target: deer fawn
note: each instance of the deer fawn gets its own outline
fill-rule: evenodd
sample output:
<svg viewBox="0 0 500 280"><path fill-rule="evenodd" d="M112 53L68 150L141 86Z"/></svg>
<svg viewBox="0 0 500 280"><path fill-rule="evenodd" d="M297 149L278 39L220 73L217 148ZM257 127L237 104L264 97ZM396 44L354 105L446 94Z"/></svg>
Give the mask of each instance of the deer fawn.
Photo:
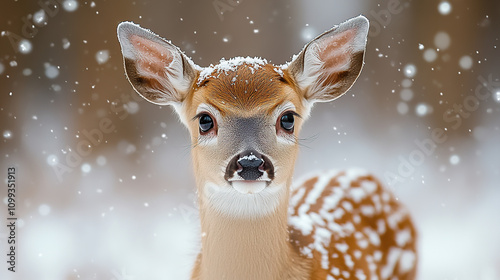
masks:
<svg viewBox="0 0 500 280"><path fill-rule="evenodd" d="M367 18L360 16L341 24L315 38L288 64L277 66L258 58L233 58L205 68L197 66L175 46L151 32L132 23L124 22L118 26L118 35L122 50L127 77L134 88L146 100L159 105L172 105L191 135L192 157L196 179L201 221L201 249L190 278L203 280L280 279L415 279L417 258L415 245L416 233L408 213L396 200L373 176L361 170L331 171L318 173L292 188L292 175L298 151L298 136L303 123L308 117L314 103L332 101L345 93L353 84L361 71L369 26Z"/></svg>

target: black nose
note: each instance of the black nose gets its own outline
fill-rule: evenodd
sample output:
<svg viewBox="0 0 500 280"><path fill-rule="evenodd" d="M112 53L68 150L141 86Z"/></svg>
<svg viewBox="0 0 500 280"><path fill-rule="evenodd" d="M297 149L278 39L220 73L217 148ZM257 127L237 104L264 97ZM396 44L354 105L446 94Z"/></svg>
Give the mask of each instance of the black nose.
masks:
<svg viewBox="0 0 500 280"><path fill-rule="evenodd" d="M258 169L264 164L264 162L261 155L255 151L249 151L240 155L239 159L237 161L237 165L242 168L239 168L238 173L244 180L255 180L261 176L262 176L263 172Z"/></svg>
<svg viewBox="0 0 500 280"><path fill-rule="evenodd" d="M247 180L256 180L260 178L264 180L269 181L274 179L274 167L270 159L264 155L252 149L250 149L242 153L236 155L229 161L224 177L226 180L231 181L235 177L236 173L240 179Z"/></svg>

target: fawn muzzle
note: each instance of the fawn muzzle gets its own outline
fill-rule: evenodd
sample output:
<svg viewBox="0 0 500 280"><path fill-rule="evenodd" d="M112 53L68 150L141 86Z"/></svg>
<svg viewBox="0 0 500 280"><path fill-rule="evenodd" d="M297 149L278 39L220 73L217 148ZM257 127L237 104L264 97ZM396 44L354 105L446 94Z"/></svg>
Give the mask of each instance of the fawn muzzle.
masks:
<svg viewBox="0 0 500 280"><path fill-rule="evenodd" d="M248 150L239 154L238 154L231 159L226 169L225 178L228 181L270 181L274 179L274 167L270 159L267 157L254 150Z"/></svg>

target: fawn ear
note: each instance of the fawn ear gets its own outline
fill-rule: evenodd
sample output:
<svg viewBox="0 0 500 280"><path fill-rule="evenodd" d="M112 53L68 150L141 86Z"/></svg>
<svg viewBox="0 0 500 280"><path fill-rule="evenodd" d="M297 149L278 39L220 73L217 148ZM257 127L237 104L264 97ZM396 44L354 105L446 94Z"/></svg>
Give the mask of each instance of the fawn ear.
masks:
<svg viewBox="0 0 500 280"><path fill-rule="evenodd" d="M124 59L125 68L129 81L137 92L148 101L160 105L173 105L177 110L191 88L195 78L198 74L199 68L174 45L150 31L130 22L123 22L118 25L117 33Z"/></svg>
<svg viewBox="0 0 500 280"><path fill-rule="evenodd" d="M369 28L369 22L364 16L358 16L343 23L320 35L306 45L302 51L289 63L287 68L289 73L302 93L304 98L311 104L315 102L325 102L334 100L345 93L353 84L359 75L363 64L364 53L366 45L366 40Z"/></svg>

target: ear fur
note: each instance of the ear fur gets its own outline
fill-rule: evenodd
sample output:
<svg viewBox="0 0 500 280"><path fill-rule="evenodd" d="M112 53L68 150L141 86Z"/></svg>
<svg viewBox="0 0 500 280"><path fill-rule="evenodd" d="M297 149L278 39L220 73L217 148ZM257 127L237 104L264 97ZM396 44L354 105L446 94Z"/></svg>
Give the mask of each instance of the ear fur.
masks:
<svg viewBox="0 0 500 280"><path fill-rule="evenodd" d="M173 105L178 108L191 88L195 78L197 77L200 68L196 65L175 46L169 42L150 31L130 22L123 22L118 25L117 32L122 51L127 77L134 88L142 97L151 102L160 105Z"/></svg>
<svg viewBox="0 0 500 280"><path fill-rule="evenodd" d="M306 45L302 51L296 56L292 60L288 65L283 66L291 75L307 103L312 104L316 102L326 102L334 100L345 93L353 84L359 75L362 68L367 37L369 26L368 20L362 16L358 16L343 23L320 35Z"/></svg>

